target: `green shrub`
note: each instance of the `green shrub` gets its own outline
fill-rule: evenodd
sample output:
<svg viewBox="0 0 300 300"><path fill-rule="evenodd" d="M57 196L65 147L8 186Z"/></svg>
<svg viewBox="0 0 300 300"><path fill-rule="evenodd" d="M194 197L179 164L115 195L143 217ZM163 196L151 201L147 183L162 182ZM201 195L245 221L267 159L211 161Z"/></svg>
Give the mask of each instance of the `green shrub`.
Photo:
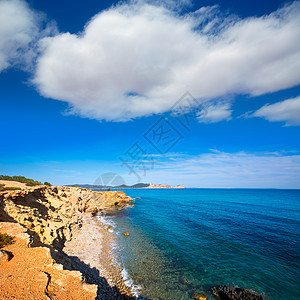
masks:
<svg viewBox="0 0 300 300"><path fill-rule="evenodd" d="M15 181L19 182L24 183L28 186L42 185L42 183L38 181L36 181L32 179L27 178L23 176L14 176L0 175L0 180L4 180Z"/></svg>
<svg viewBox="0 0 300 300"><path fill-rule="evenodd" d="M6 187L2 186L4 187L0 187L0 191L4 191L15 190L21 190L21 188L19 187Z"/></svg>
<svg viewBox="0 0 300 300"><path fill-rule="evenodd" d="M44 185L51 186L52 186L51 183L47 182L44 182Z"/></svg>
<svg viewBox="0 0 300 300"><path fill-rule="evenodd" d="M0 248L6 245L12 244L12 236L11 238L8 234L4 233L0 233Z"/></svg>
<svg viewBox="0 0 300 300"><path fill-rule="evenodd" d="M19 187L6 187L3 189L8 190L21 190L21 188Z"/></svg>

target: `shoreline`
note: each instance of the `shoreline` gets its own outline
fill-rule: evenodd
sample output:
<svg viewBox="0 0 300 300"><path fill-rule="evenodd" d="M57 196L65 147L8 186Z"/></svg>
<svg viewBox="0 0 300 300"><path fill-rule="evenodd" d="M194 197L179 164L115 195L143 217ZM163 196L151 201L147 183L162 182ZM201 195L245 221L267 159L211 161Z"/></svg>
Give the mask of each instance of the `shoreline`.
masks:
<svg viewBox="0 0 300 300"><path fill-rule="evenodd" d="M113 245L116 241L116 237L114 233L110 232L109 229L98 217L91 214L86 214L82 216L82 227L74 232L72 239L66 243L64 248L62 250L71 260L74 267L82 273L86 279L87 283L92 283L98 285L98 299L136 299L136 297L129 286L126 285L125 280L122 275L122 268L118 267L116 263L117 258L115 256L113 252Z"/></svg>
<svg viewBox="0 0 300 300"><path fill-rule="evenodd" d="M79 287L74 290L75 295L69 299L96 299L111 300L136 299L131 290L125 283L126 279L122 277L122 269L115 263L112 244L116 241L115 235L97 218L97 214L116 208L120 210L132 204L133 199L122 192L97 192L81 188L50 186L40 186L26 189L0 192L0 225L7 223L7 230L17 224L27 232L29 239L26 243L29 253L34 253L36 248L42 248L49 252L51 263L60 265L58 274L73 274L80 278ZM46 294L47 299L68 299L68 297L55 298L59 293L61 294L70 289L73 283L65 283L60 279L56 279L58 275L52 276L46 273L45 286L39 286L40 292ZM22 259L23 258L13 246L5 246L1 252L3 257L9 257L3 263L9 268L14 265L15 257ZM32 290L36 285L29 285L25 292L27 299L32 299ZM28 267L18 262L17 272L27 272ZM95 296L79 296L88 287ZM4 286L0 284L0 298L6 293ZM41 262L34 267L43 270L45 264ZM10 289L8 293L15 294L15 289ZM49 287L55 287L54 291L49 292Z"/></svg>

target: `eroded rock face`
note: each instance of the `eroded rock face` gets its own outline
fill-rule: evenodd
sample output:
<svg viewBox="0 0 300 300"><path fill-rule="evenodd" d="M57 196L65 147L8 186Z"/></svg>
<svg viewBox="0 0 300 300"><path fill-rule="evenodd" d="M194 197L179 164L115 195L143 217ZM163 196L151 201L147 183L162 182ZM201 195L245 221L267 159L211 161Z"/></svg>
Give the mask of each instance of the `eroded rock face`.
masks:
<svg viewBox="0 0 300 300"><path fill-rule="evenodd" d="M0 299L32 299L47 300L51 299L62 300L70 299L79 300L91 300L96 298L97 294L97 285L85 283L81 273L77 271L70 271L64 270L62 265L56 263L51 256L49 248L41 247L29 248L28 244L30 241L30 236L26 233L26 229L17 223L10 223L0 222L0 233L7 233L14 238L14 242L10 245L5 246L4 252L12 254L12 258L0 264Z"/></svg>
<svg viewBox="0 0 300 300"><path fill-rule="evenodd" d="M71 239L73 231L81 227L81 217L82 213L89 212L96 213L114 207L125 207L134 200L130 197L126 196L123 192L115 191L100 192L76 187L44 187L35 188L19 191L0 192L0 221L15 221L37 234L42 243L54 246L57 249L62 249L65 242Z"/></svg>
<svg viewBox="0 0 300 300"><path fill-rule="evenodd" d="M244 289L236 287L228 286L223 285L225 286L217 286L212 288L212 292L214 296L221 300L265 300L265 297L264 297L256 292L248 289Z"/></svg>

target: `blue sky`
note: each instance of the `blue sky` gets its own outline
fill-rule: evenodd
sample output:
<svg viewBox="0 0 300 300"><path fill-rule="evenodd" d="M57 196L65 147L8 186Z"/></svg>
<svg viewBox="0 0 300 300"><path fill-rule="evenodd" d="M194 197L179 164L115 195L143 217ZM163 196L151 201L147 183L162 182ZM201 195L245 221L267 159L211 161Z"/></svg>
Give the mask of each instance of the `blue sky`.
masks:
<svg viewBox="0 0 300 300"><path fill-rule="evenodd" d="M1 122L0 174L21 175L55 184L92 183L100 176L108 172L119 174L128 185L138 182L178 184L194 187L300 188L300 70L300 2L272 1L259 2L231 1L137 1L119 2L90 0L86 1L42 1L0 0L0 80ZM179 120L190 120L188 126L183 126Z"/></svg>

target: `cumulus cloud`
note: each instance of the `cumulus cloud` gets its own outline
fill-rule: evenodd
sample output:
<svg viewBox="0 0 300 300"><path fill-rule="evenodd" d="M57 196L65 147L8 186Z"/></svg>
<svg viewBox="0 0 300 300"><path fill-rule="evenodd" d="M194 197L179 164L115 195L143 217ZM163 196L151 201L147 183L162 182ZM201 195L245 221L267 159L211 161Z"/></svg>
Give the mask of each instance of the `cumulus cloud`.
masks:
<svg viewBox="0 0 300 300"><path fill-rule="evenodd" d="M0 72L11 66L19 65L23 68L28 69L32 68L32 63L37 54L36 43L41 38L52 34L55 29L55 23L49 23L44 26L43 22L45 17L42 14L35 12L29 8L27 2L20 0L0 0Z"/></svg>
<svg viewBox="0 0 300 300"><path fill-rule="evenodd" d="M147 173L147 182L158 183L165 182L165 178L168 178L168 183L175 184L182 183L189 187L205 187L218 188L222 187L241 188L300 188L299 176L300 168L300 155L296 153L283 153L279 152L267 153L251 153L243 152L229 153L213 150L212 153L205 153L194 156L186 156L178 155L176 160L165 161L159 164L156 163L153 171Z"/></svg>
<svg viewBox="0 0 300 300"><path fill-rule="evenodd" d="M203 103L229 95L240 94L259 95L291 87L300 84L300 51L299 47L300 33L300 2L295 2L269 15L238 20L234 18L222 18L215 8L203 8L192 14L181 16L166 7L135 2L134 4L123 4L101 12L88 22L81 34L63 33L51 38L47 38L42 41L43 54L39 58L33 82L43 96L69 103L71 112L84 117L112 121L126 121L134 118L168 111L179 98L187 91ZM213 122L231 118L230 102L222 101L220 104L207 104L211 109L207 117L200 117L200 122Z"/></svg>
<svg viewBox="0 0 300 300"><path fill-rule="evenodd" d="M260 117L264 118L269 121L274 122L286 122L286 126L293 126L300 125L300 96L298 96L298 97L290 99L285 100L277 103L271 104L267 104L252 114L251 116Z"/></svg>

